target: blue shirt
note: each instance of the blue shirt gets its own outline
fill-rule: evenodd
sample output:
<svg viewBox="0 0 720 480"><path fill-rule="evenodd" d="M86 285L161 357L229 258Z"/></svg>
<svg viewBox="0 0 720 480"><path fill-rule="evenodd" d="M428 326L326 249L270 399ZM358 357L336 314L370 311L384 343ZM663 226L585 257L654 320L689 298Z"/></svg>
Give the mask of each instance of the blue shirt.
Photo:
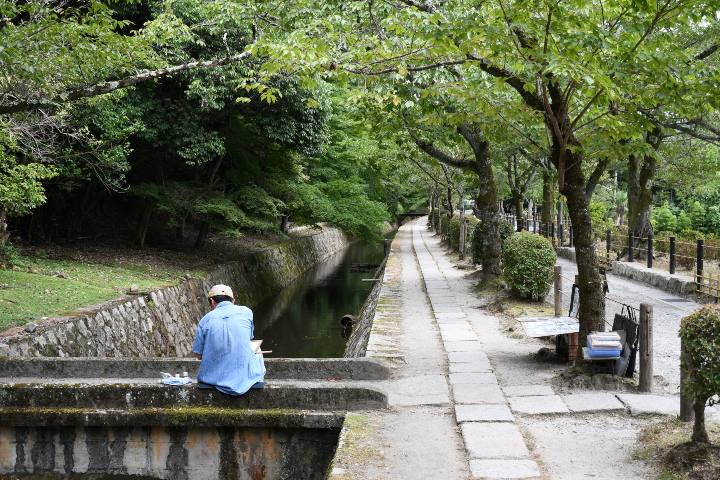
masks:
<svg viewBox="0 0 720 480"><path fill-rule="evenodd" d="M228 301L220 303L200 320L192 351L202 356L198 377L199 382L215 386L221 392L232 395L241 395L248 391L255 383L263 381L265 370L262 355L256 354L252 351L250 341L253 337L253 313L248 307L235 305Z"/></svg>

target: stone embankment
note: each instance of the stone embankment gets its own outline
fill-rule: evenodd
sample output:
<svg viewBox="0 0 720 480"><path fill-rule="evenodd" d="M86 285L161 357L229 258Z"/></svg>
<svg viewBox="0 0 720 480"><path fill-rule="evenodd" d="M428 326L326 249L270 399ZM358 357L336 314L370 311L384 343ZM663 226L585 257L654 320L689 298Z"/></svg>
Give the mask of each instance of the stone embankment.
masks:
<svg viewBox="0 0 720 480"><path fill-rule="evenodd" d="M234 287L238 303L252 306L288 285L302 273L348 245L348 239L339 229L324 227L319 233L296 238L288 242L275 245L241 260L219 266L206 279L186 278L179 285L158 289L145 294L128 296L80 311L67 317L53 318L43 321L30 333L19 327L0 333L0 356L101 357L122 357L185 356L189 354L198 319L208 310L205 293L212 284L223 283Z"/></svg>

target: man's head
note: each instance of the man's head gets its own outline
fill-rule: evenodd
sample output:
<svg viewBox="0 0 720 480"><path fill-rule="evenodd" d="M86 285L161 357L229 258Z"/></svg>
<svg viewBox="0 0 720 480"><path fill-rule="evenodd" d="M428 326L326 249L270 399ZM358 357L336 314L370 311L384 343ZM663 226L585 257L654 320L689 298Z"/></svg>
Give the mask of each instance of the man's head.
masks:
<svg viewBox="0 0 720 480"><path fill-rule="evenodd" d="M226 301L234 302L234 296L232 290L229 286L220 284L212 287L208 294L208 298L212 310L221 302Z"/></svg>

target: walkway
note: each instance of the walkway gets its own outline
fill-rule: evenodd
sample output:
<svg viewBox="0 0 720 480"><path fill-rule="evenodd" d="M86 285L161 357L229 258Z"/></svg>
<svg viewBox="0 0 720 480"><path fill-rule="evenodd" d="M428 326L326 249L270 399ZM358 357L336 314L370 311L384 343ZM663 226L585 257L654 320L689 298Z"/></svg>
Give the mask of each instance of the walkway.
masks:
<svg viewBox="0 0 720 480"><path fill-rule="evenodd" d="M676 415L679 403L676 396L645 395L617 392L573 391L556 383L557 375L566 369L565 365L543 361L534 354L547 343L527 338L511 338L502 332L501 319L487 312L474 289L475 280L464 270L458 269L432 232L426 230L424 218L402 226L393 243L366 356L383 359L395 366L394 378L386 385L376 385L389 391L390 411L350 414L330 479L532 478L572 479L589 477L621 479L649 478L648 466L629 457L641 429L660 420L659 415Z"/></svg>

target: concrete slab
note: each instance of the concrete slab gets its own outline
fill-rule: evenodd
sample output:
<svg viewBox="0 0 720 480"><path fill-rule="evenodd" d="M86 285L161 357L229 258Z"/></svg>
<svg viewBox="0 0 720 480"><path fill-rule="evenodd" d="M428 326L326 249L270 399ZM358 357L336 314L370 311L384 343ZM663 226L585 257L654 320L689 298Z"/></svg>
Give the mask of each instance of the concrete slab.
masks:
<svg viewBox="0 0 720 480"><path fill-rule="evenodd" d="M559 395L547 395L545 396L535 396L513 397L507 398L511 408L514 412L532 415L543 414L552 414L569 413L568 407L563 402Z"/></svg>
<svg viewBox="0 0 720 480"><path fill-rule="evenodd" d="M468 454L471 459L525 459L529 457L529 453L519 429L515 424L506 422L469 422L461 424L462 434Z"/></svg>
<svg viewBox="0 0 720 480"><path fill-rule="evenodd" d="M466 331L467 332L456 330L454 331L441 331L443 342L456 341L465 341L478 339L475 333ZM454 352L457 353L466 353L464 352Z"/></svg>
<svg viewBox="0 0 720 480"><path fill-rule="evenodd" d="M388 401L389 405L404 406L437 405L449 404L449 396L447 383L444 375L421 375L417 376L401 378L391 383L388 389Z"/></svg>
<svg viewBox="0 0 720 480"><path fill-rule="evenodd" d="M483 373L472 373L467 372L463 373L452 373L449 375L450 385L469 384L483 385L488 384L497 385L497 379L494 373L487 372Z"/></svg>
<svg viewBox="0 0 720 480"><path fill-rule="evenodd" d="M483 350L483 344L478 341L474 340L465 340L461 341L450 341L444 342L444 347L447 352L475 352Z"/></svg>
<svg viewBox="0 0 720 480"><path fill-rule="evenodd" d="M537 463L531 460L514 460L492 459L479 459L470 461L471 474L477 479L523 479L540 478L540 473Z"/></svg>
<svg viewBox="0 0 720 480"><path fill-rule="evenodd" d="M680 403L679 396L664 396L645 394L618 394L617 398L630 409L630 413L632 416L657 414L662 415L679 415L679 409Z"/></svg>
<svg viewBox="0 0 720 480"><path fill-rule="evenodd" d="M505 404L506 400L499 387L495 384L458 384L452 386L453 398L455 403L472 404Z"/></svg>
<svg viewBox="0 0 720 480"><path fill-rule="evenodd" d="M504 404L485 404L481 405L475 404L455 404L455 411L456 419L458 423L467 422L512 422L514 418L508 406Z"/></svg>
<svg viewBox="0 0 720 480"><path fill-rule="evenodd" d="M489 364L488 358L486 354L482 352L448 352L448 361L451 363L472 363L481 364L485 363ZM472 338L468 338L467 340L472 340Z"/></svg>
<svg viewBox="0 0 720 480"><path fill-rule="evenodd" d="M553 395L555 393L549 385L513 385L511 386L504 386L503 389L504 393L509 397L530 396Z"/></svg>
<svg viewBox="0 0 720 480"><path fill-rule="evenodd" d="M604 411L625 410L625 406L612 394L604 392L599 392L595 393L584 393L560 396L566 405L567 405L571 412L583 412Z"/></svg>
<svg viewBox="0 0 720 480"><path fill-rule="evenodd" d="M476 373L491 372L492 369L489 363L476 364L472 363L450 363L448 367L450 373Z"/></svg>

